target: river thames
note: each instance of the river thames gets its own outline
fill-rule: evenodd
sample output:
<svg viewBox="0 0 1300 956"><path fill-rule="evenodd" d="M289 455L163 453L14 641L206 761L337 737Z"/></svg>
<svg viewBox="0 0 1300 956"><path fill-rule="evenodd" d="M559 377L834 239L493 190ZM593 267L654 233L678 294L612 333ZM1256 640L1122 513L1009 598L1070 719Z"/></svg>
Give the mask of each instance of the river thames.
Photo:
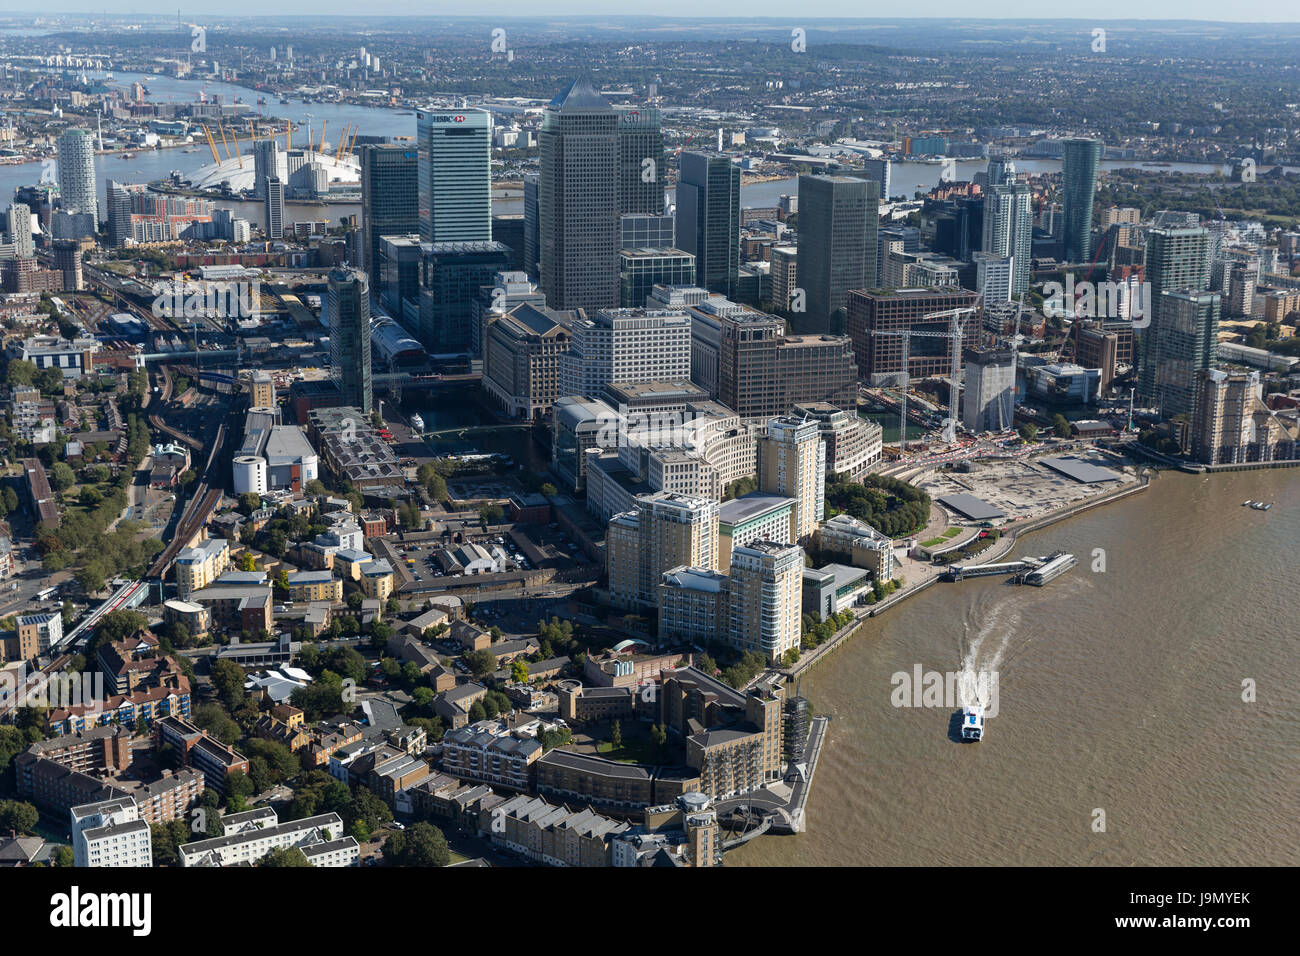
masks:
<svg viewBox="0 0 1300 956"><path fill-rule="evenodd" d="M937 585L873 620L801 682L814 710L833 718L807 806L808 833L761 838L726 855L726 865L1296 865L1300 860L1300 664L1294 601L1300 522L1300 469L1202 476L1163 472L1145 492L1036 532L1017 542L1016 556L1065 548L1079 556L1079 567L1043 588L1015 586L995 578ZM981 743L962 745L948 738L951 708L896 708L890 703L895 672L959 671L965 658L998 677L998 708ZM1274 502L1267 513L1241 507L1246 499ZM1094 549L1104 549L1105 571L1093 572ZM1245 681L1254 681L1256 702L1243 701Z"/></svg>

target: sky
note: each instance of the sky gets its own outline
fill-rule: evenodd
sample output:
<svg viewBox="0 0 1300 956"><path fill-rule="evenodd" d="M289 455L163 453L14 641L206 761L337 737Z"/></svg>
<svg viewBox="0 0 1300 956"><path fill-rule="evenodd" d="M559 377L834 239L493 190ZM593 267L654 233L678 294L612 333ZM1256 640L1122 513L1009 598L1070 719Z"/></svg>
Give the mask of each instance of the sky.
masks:
<svg viewBox="0 0 1300 956"><path fill-rule="evenodd" d="M223 0L217 7L225 15L264 15L268 13L315 15L420 15L483 16L649 15L692 17L743 17L811 20L818 17L879 18L918 17L988 19L1048 19L1068 13L1070 18L1103 21L1107 19L1189 19L1248 22L1300 22L1300 5L1293 0L1147 0L1093 0L1068 8L1061 4L1046 5L1042 0L980 0L976 3L955 3L951 0L911 0L905 5L880 3L868 7L859 0L823 0L798 8L800 13L792 16L790 0L649 0L643 5L597 0L490 0L479 5L415 0L369 0L360 6L355 0ZM181 0L0 0L0 14L25 13L146 13L175 15L178 8L187 19L215 12L210 5Z"/></svg>

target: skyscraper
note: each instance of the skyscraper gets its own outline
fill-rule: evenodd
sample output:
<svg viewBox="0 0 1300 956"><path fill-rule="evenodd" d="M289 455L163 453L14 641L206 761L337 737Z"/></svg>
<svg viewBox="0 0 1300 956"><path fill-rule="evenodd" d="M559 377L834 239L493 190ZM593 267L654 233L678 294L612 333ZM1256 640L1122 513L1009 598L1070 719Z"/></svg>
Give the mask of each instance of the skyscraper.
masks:
<svg viewBox="0 0 1300 956"><path fill-rule="evenodd" d="M576 80L546 106L539 138L540 153L539 204L540 283L549 307L557 310L614 308L618 301L618 114L587 80Z"/></svg>
<svg viewBox="0 0 1300 956"><path fill-rule="evenodd" d="M90 133L85 129L73 128L65 131L57 140L57 163L62 211L69 214L89 214L97 224L98 218L97 196L94 163L94 142Z"/></svg>
<svg viewBox="0 0 1300 956"><path fill-rule="evenodd" d="M739 276L740 170L726 154L683 151L680 158L680 170L677 194L676 246L696 257L697 285L733 298Z"/></svg>
<svg viewBox="0 0 1300 956"><path fill-rule="evenodd" d="M274 176L285 182L288 177L296 168L291 169L287 154L280 150L278 143L273 137L254 140L252 147L254 170L254 198L266 198L266 180ZM298 166L302 164L302 157L299 157Z"/></svg>
<svg viewBox="0 0 1300 956"><path fill-rule="evenodd" d="M488 240L426 243L421 245L419 323L415 335L425 347L438 354L470 352L474 337L471 328L474 305L482 287L492 282L497 273L507 269L510 251L503 243Z"/></svg>
<svg viewBox="0 0 1300 956"><path fill-rule="evenodd" d="M618 208L621 215L629 214L662 215L665 207L665 152L659 110L650 107L618 108L618 161L619 169L618 192Z"/></svg>
<svg viewBox="0 0 1300 956"><path fill-rule="evenodd" d="M133 207L130 188L111 179L106 182L106 224L110 246L118 247L124 245L126 239L131 237L131 216Z"/></svg>
<svg viewBox="0 0 1300 956"><path fill-rule="evenodd" d="M284 218L285 214L284 195L284 182L277 177L272 176L265 179L265 229L267 238L274 240L282 239L284 234Z"/></svg>
<svg viewBox="0 0 1300 956"><path fill-rule="evenodd" d="M1144 337L1142 381L1150 380L1153 391L1150 396L1164 419L1178 415L1194 416L1196 406L1198 373L1214 366L1217 350L1217 337L1221 305L1219 293L1178 291L1160 293L1160 307Z"/></svg>
<svg viewBox="0 0 1300 956"><path fill-rule="evenodd" d="M539 177L534 172L524 175L524 216L523 269L533 280L539 276L540 249L540 232Z"/></svg>
<svg viewBox="0 0 1300 956"><path fill-rule="evenodd" d="M407 146L387 144L372 144L361 147L362 224L362 265L368 276L373 296L378 296L380 287L379 264L383 237L417 233L419 229L417 150Z"/></svg>
<svg viewBox="0 0 1300 956"><path fill-rule="evenodd" d="M1076 138L1065 140L1063 146L1063 236L1065 261L1070 263L1089 262L1092 252L1091 237L1093 206L1097 183L1097 175L1103 144L1097 139Z"/></svg>
<svg viewBox="0 0 1300 956"><path fill-rule="evenodd" d="M417 111L418 178L418 211L421 238L428 242L469 241L491 241L491 114L484 109L426 109Z"/></svg>
<svg viewBox="0 0 1300 956"><path fill-rule="evenodd" d="M791 320L797 331L832 331L842 334L844 325L834 328L833 318L837 310L846 309L848 291L877 286L876 251L879 216L879 186L875 182L857 177L801 175L799 179L799 285L806 295L806 311L802 316L795 314Z"/></svg>
<svg viewBox="0 0 1300 956"><path fill-rule="evenodd" d="M987 431L996 432L1013 427L1016 368L1016 352L1012 349L969 350L965 357L965 387L962 393L962 423L972 434Z"/></svg>
<svg viewBox="0 0 1300 956"><path fill-rule="evenodd" d="M1209 233L1203 226L1185 228L1151 229L1148 234L1144 276L1150 287L1150 298L1147 307L1150 313L1150 324L1139 336L1138 395L1146 402L1159 403L1163 388L1158 384L1157 369L1161 362L1163 330L1173 321L1167 311L1175 306L1163 296L1167 292L1201 292L1207 288L1209 281L1207 257Z"/></svg>
<svg viewBox="0 0 1300 956"><path fill-rule="evenodd" d="M1014 297L1029 290L1029 285L1033 222L1032 199L1029 184L1008 179L996 183L992 181L995 166L990 161L990 186L984 201L982 251L998 258L1010 258L1012 269L1010 293ZM1014 177L1014 168L1007 175Z"/></svg>
<svg viewBox="0 0 1300 956"><path fill-rule="evenodd" d="M373 403L372 363L370 341L370 316L368 282L363 271L352 269L335 269L329 275L327 303L332 376L340 391L344 405L356 407L365 414L370 414Z"/></svg>
<svg viewBox="0 0 1300 956"><path fill-rule="evenodd" d="M802 541L812 535L825 513L825 447L817 420L788 416L771 419L767 427L767 434L758 440L758 483L760 491L795 499L794 532L797 540Z"/></svg>
<svg viewBox="0 0 1300 956"><path fill-rule="evenodd" d="M13 244L15 256L19 258L29 258L35 255L35 249L32 229L33 225L33 216L29 207L22 203L14 202L9 207L7 220L8 224L8 241Z"/></svg>
<svg viewBox="0 0 1300 956"><path fill-rule="evenodd" d="M886 158L877 159L867 158L863 160L864 168L861 175L865 178L876 183L878 187L878 197L883 201L888 201L890 196L891 180L891 161Z"/></svg>

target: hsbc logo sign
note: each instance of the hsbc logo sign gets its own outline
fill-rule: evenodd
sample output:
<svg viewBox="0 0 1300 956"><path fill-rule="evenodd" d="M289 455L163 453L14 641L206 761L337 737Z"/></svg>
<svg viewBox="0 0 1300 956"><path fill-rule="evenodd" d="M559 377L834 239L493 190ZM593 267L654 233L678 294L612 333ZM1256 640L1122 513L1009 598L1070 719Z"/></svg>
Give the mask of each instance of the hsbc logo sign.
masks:
<svg viewBox="0 0 1300 956"><path fill-rule="evenodd" d="M467 115L461 114L452 116L444 115L431 115L427 117L430 122L435 123L465 123L469 118Z"/></svg>

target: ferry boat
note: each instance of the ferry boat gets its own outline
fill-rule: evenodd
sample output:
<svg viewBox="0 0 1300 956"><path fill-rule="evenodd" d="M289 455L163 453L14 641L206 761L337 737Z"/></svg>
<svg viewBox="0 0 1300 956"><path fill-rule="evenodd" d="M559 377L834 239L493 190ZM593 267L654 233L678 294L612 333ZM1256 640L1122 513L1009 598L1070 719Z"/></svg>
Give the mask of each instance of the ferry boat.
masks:
<svg viewBox="0 0 1300 956"><path fill-rule="evenodd" d="M963 741L977 742L982 740L984 729L985 718L982 706L976 705L967 705L962 707L961 714L961 736Z"/></svg>
<svg viewBox="0 0 1300 956"><path fill-rule="evenodd" d="M1041 566L1025 573L1023 577L1024 583L1035 586L1042 586L1050 582L1076 566L1078 562L1074 555L1062 551L1049 556Z"/></svg>
<svg viewBox="0 0 1300 956"><path fill-rule="evenodd" d="M422 416L417 413L413 413L409 419L412 429L418 432L423 431L425 426Z"/></svg>

